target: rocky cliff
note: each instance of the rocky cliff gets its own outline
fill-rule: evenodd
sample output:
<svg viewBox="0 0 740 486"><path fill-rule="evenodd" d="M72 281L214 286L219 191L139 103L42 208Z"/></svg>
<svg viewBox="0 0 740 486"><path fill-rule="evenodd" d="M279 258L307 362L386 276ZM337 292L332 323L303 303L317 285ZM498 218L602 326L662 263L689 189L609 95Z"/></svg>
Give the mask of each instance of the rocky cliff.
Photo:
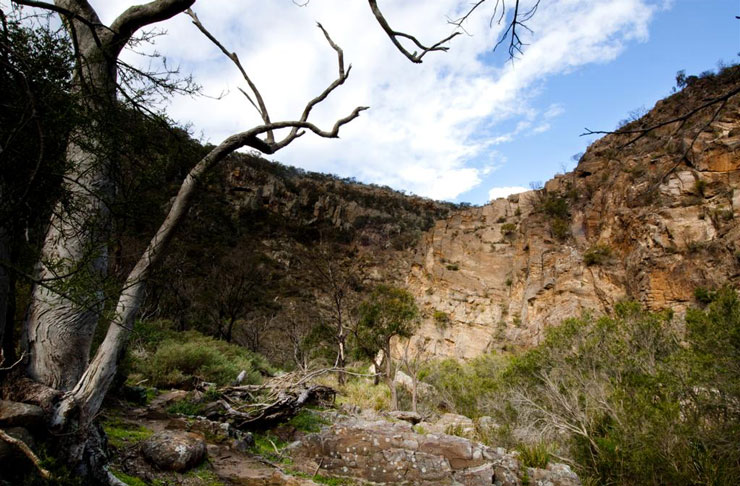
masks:
<svg viewBox="0 0 740 486"><path fill-rule="evenodd" d="M542 189L496 200L485 206L458 211L434 224L417 246L406 284L423 308L425 319L414 341L436 355L469 358L488 350L537 344L543 337L543 330L583 311L606 313L621 299L635 299L652 310L670 309L679 315L696 302L696 289L712 289L725 284L737 286L740 275L740 96L724 97L740 87L740 68L731 68L718 75L691 80L689 87L657 103L647 115L594 142L581 158L575 170L548 181Z"/></svg>
<svg viewBox="0 0 740 486"><path fill-rule="evenodd" d="M711 76L690 79L687 88L657 103L649 113L592 144L572 172L556 176L540 189L496 200L482 207L457 206L408 195L385 188L296 169L248 155L235 156L214 179L195 207L160 280L150 306L159 313L224 334L218 323L227 320L234 287L249 290L237 299L248 301L234 315L234 340L284 361L320 326L332 325L332 295L325 269L347 284L345 317L374 283L385 282L408 287L423 311L423 324L412 342L434 355L470 358L487 350L534 345L542 339L544 329L585 311L607 314L619 299L635 299L653 310L668 309L680 314L696 303L695 290L739 283L740 267L740 95L725 96L740 90L740 67ZM333 350L333 338L328 333L319 339L327 350Z"/></svg>

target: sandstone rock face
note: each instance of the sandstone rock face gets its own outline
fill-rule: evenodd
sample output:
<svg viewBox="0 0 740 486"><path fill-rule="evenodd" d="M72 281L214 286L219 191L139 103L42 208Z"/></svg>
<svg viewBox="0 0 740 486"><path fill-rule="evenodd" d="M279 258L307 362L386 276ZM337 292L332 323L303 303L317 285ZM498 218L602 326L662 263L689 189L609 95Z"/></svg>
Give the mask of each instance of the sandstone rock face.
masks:
<svg viewBox="0 0 740 486"><path fill-rule="evenodd" d="M319 433L307 436L302 441L291 446L291 453L299 469L311 474L318 470L327 475L352 478L373 483L384 484L439 486L446 485L487 486L492 484L500 486L521 486L524 477L537 477L538 484L556 486L578 486L580 482L575 474L565 465L554 465L548 470L530 469L525 472L515 455L506 453L503 449L493 449L460 437L442 434L417 434L408 423L371 422L358 419L347 419Z"/></svg>
<svg viewBox="0 0 740 486"><path fill-rule="evenodd" d="M187 470L201 463L206 455L206 443L203 437L197 434L178 430L166 430L153 435L142 443L142 453L149 461L160 469L179 472Z"/></svg>
<svg viewBox="0 0 740 486"><path fill-rule="evenodd" d="M696 287L738 286L740 277L740 99L733 98L713 122L713 110L702 111L686 126L670 125L653 131L631 144L627 135L608 135L590 146L573 171L547 182L542 191L532 191L493 201L485 206L456 211L426 232L415 250L406 282L422 308L424 320L411 345L417 343L436 355L469 359L482 353L511 346L534 346L543 339L545 329L586 310L599 314L609 312L617 302L628 297L653 310L672 309L679 318L694 301ZM633 123L648 126L679 116L711 96L719 96L737 84L738 72L717 82L698 84L659 103L644 119ZM555 232L552 213L548 213L546 200L561 200L567 205L566 234ZM597 245L610 255L596 264L588 257Z"/></svg>

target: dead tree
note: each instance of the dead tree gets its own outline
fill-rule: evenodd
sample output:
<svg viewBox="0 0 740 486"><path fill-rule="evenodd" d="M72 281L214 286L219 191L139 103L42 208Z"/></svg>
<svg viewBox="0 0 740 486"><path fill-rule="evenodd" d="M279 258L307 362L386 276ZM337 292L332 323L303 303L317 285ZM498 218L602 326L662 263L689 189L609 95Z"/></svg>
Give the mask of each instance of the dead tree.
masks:
<svg viewBox="0 0 740 486"><path fill-rule="evenodd" d="M430 338L425 338L417 340L415 348L411 351L411 339L407 339L404 345L404 351L400 358L402 367L411 379L412 411L418 413L418 401L419 375L422 369L427 365L434 355L434 353L429 353Z"/></svg>
<svg viewBox="0 0 740 486"><path fill-rule="evenodd" d="M313 261L313 266L320 279L320 286L330 301L329 317L333 323L334 335L337 345L337 355L335 366L338 370L338 384L343 385L346 379L343 371L346 365L347 354L348 316L349 302L352 297L352 289L358 279L356 274L357 268L355 260L341 260L336 257L337 251L333 251L326 244L322 244L319 249L319 254Z"/></svg>

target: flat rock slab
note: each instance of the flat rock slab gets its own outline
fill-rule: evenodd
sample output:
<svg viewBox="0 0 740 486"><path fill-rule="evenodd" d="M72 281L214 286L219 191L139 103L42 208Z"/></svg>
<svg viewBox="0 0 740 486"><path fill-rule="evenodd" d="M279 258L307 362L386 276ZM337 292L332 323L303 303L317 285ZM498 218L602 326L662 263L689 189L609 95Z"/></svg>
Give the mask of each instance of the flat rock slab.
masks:
<svg viewBox="0 0 740 486"><path fill-rule="evenodd" d="M178 430L166 430L155 434L142 443L142 452L146 459L160 469L179 472L185 471L201 463L206 456L207 452L206 443L202 435Z"/></svg>
<svg viewBox="0 0 740 486"><path fill-rule="evenodd" d="M565 465L550 465L547 470L526 468L521 464L516 455L499 448L494 449L465 438L444 434L418 434L406 422L368 421L355 418L349 418L342 422L337 423L319 433L307 435L299 442L289 447L297 468L307 473L319 472L330 477L345 477L372 483L391 485L449 486L453 484L468 486L523 486L529 478L536 477L535 485L548 486L581 486L578 477Z"/></svg>
<svg viewBox="0 0 740 486"><path fill-rule="evenodd" d="M241 486L314 486L318 484L309 479L292 476L284 473L279 470L262 463L255 459L230 450L224 447L209 446L209 460L215 474L220 478Z"/></svg>
<svg viewBox="0 0 740 486"><path fill-rule="evenodd" d="M395 419L404 421L408 422L412 424L417 424L422 421L421 415L415 412L411 411L391 411L387 415Z"/></svg>

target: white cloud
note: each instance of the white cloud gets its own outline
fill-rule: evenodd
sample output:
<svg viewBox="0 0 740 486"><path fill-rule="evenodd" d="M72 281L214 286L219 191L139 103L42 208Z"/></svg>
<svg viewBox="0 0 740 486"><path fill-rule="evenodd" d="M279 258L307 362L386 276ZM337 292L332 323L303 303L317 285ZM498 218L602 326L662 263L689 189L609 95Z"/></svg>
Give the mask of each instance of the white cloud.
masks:
<svg viewBox="0 0 740 486"><path fill-rule="evenodd" d="M512 186L508 187L494 187L489 190L488 195L490 201L500 198L506 197L510 195L528 191L529 189L524 187L518 186Z"/></svg>
<svg viewBox="0 0 740 486"><path fill-rule="evenodd" d="M453 40L450 52L428 54L422 65L413 65L396 51L377 25L365 3L342 0L314 0L302 9L289 0L267 2L222 0L197 1L194 8L203 22L229 49L235 51L266 99L273 120L296 119L307 100L315 96L336 77L336 57L315 25L319 20L345 52L345 63L354 65L350 79L313 113L317 123L327 127L358 105L368 105L372 108L342 130L339 141L306 136L274 156L280 161L305 168L355 177L436 198L452 199L478 185L487 169L473 165L496 145L529 133L547 130L549 122L566 108L558 104L539 111L531 106L539 87L547 77L564 73L589 63L611 61L630 40L645 40L654 0L554 0L543 4L529 26L536 32L521 59L499 68L482 62L496 41L501 26L489 27L485 10L472 17L465 29L473 35L462 35ZM161 25L170 32L158 41L157 50L181 63L211 95L229 90L223 100L175 98L167 111L182 123L190 122L213 143L259 122L255 112L236 88L245 85L234 68L216 48L208 43L183 14ZM450 33L446 18L468 7L469 2L457 0L408 0L391 2L380 4L392 25L431 43ZM91 1L108 23L127 6L138 2L119 0ZM496 123L513 118L516 129L508 133L495 133Z"/></svg>

